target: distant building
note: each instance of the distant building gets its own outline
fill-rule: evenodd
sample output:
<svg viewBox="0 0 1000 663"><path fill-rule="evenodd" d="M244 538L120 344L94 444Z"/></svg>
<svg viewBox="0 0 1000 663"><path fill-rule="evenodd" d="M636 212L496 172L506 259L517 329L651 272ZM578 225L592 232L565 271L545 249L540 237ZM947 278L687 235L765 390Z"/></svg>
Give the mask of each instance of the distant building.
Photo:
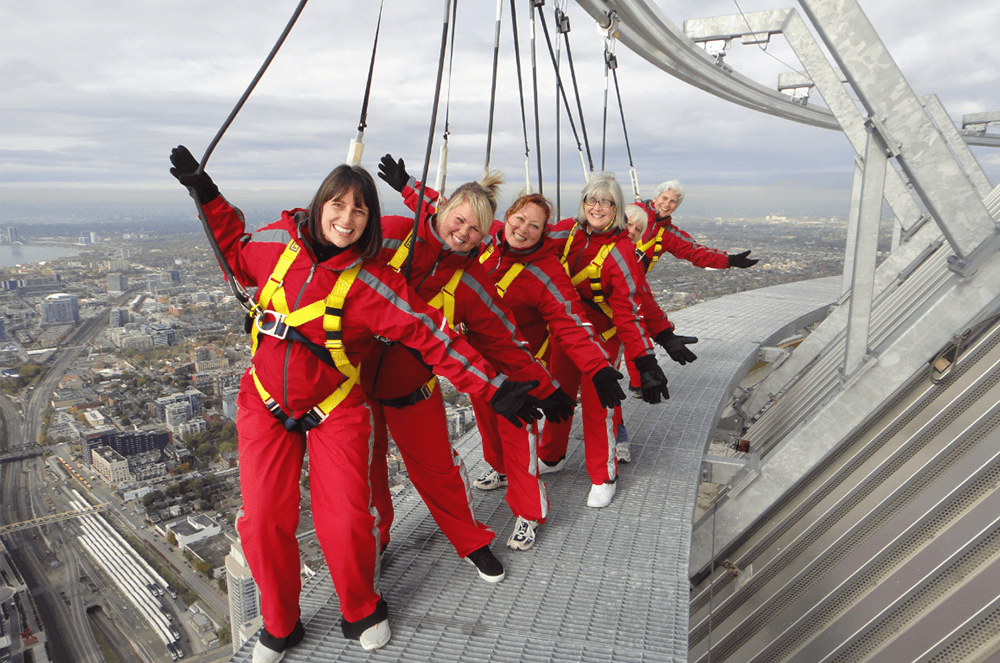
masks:
<svg viewBox="0 0 1000 663"><path fill-rule="evenodd" d="M41 317L42 324L56 324L77 323L79 319L79 303L77 297L64 293L58 293L47 296L38 306L38 311Z"/></svg>
<svg viewBox="0 0 1000 663"><path fill-rule="evenodd" d="M237 398L240 391L238 387L230 387L225 390L222 395L222 412L224 417L229 420L233 421L236 419L237 409Z"/></svg>
<svg viewBox="0 0 1000 663"><path fill-rule="evenodd" d="M109 326L113 328L120 328L128 324L130 319L129 314L129 310L126 308L114 308L110 310Z"/></svg>
<svg viewBox="0 0 1000 663"><path fill-rule="evenodd" d="M7 239L9 243L13 243L19 241L18 231L16 227L9 227L5 230L7 230Z"/></svg>
<svg viewBox="0 0 1000 663"><path fill-rule="evenodd" d="M119 273L110 273L107 275L108 285L108 292L125 292L128 288L128 280L126 275Z"/></svg>
<svg viewBox="0 0 1000 663"><path fill-rule="evenodd" d="M168 427L174 430L181 424L191 419L192 415L191 405L186 401L174 402L166 406L164 412L164 421Z"/></svg>
<svg viewBox="0 0 1000 663"><path fill-rule="evenodd" d="M166 529L174 534L177 540L179 548L183 550L193 543L216 535L221 532L221 527L212 519L202 514L193 514L182 520L167 525Z"/></svg>
<svg viewBox="0 0 1000 663"><path fill-rule="evenodd" d="M89 235L81 235L78 239L78 244L83 245L88 245L91 243Z"/></svg>
<svg viewBox="0 0 1000 663"><path fill-rule="evenodd" d="M93 450L92 457L92 469L105 480L108 485L113 486L131 481L128 469L128 461L113 449L109 447L101 447Z"/></svg>
<svg viewBox="0 0 1000 663"><path fill-rule="evenodd" d="M90 234L90 239L91 243L98 243L99 239L99 236L97 232L91 231Z"/></svg>
<svg viewBox="0 0 1000 663"><path fill-rule="evenodd" d="M4 321L3 318L0 318L0 341L5 341L7 340Z"/></svg>
<svg viewBox="0 0 1000 663"><path fill-rule="evenodd" d="M167 396L155 399L153 406L155 410L157 418L165 422L166 420L166 410L167 406L177 403L188 403L190 406L190 416L200 416L203 411L203 403L205 399L205 395L196 389L190 389L182 393L177 393Z"/></svg>
<svg viewBox="0 0 1000 663"><path fill-rule="evenodd" d="M234 653L258 630L262 622L259 589L254 581L239 542L231 543L230 553L225 558L226 577L228 589L229 607L233 649Z"/></svg>

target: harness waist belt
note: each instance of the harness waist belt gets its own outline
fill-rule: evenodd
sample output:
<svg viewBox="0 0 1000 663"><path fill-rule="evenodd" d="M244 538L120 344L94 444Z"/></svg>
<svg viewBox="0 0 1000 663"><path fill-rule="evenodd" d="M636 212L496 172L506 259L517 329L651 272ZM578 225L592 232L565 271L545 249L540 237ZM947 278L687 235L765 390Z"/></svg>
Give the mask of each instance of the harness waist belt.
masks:
<svg viewBox="0 0 1000 663"><path fill-rule="evenodd" d="M375 399L384 406L391 407L398 409L404 408L430 398L433 392L436 381L436 375L425 384L415 391L408 395L391 399Z"/></svg>

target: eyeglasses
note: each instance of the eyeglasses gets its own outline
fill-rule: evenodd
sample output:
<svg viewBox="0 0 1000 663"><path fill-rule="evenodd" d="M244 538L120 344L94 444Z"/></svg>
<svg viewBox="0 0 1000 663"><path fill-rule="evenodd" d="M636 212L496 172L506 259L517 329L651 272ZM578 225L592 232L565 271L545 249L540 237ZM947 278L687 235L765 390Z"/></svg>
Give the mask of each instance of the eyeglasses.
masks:
<svg viewBox="0 0 1000 663"><path fill-rule="evenodd" d="M610 208L615 206L614 200L602 199L598 199L592 196L587 196L584 200L585 205L599 205L603 208Z"/></svg>

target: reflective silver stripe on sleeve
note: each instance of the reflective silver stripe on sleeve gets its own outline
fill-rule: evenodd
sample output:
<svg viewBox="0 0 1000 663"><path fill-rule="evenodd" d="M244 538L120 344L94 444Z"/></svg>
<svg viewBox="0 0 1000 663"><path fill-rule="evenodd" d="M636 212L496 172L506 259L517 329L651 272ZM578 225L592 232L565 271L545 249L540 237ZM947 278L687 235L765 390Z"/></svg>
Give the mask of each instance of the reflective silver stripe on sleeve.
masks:
<svg viewBox="0 0 1000 663"><path fill-rule="evenodd" d="M725 251L701 245L696 242L691 238L686 236L678 229L672 225L666 227L666 231L678 239L692 246L698 247L714 254L721 255L728 255Z"/></svg>
<svg viewBox="0 0 1000 663"><path fill-rule="evenodd" d="M382 243L382 247L395 250L399 248L403 244L403 240L399 239L385 238L384 236Z"/></svg>
<svg viewBox="0 0 1000 663"><path fill-rule="evenodd" d="M293 239L292 235L286 230L278 228L271 228L273 229L259 230L254 233L253 236L254 241L260 241L286 244Z"/></svg>
<svg viewBox="0 0 1000 663"><path fill-rule="evenodd" d="M482 301L511 334L511 340L522 350L534 359L530 349L525 342L519 340L515 334L516 328L509 320L505 311L496 306L493 296L487 290L483 288L480 282L466 272L463 272L460 282L463 283L475 292Z"/></svg>
<svg viewBox="0 0 1000 663"><path fill-rule="evenodd" d="M530 263L526 265L527 270L539 280L555 300L563 306L568 316L576 322L577 326L582 327L585 329L589 337L600 349L605 359L610 362L610 358L594 333L593 324L586 320L581 320L578 316L574 314L570 303L556 285L552 281L549 275L533 264Z"/></svg>
<svg viewBox="0 0 1000 663"><path fill-rule="evenodd" d="M387 301L392 306L402 313L411 317L423 324L434 337L447 347L447 355L461 364L463 368L484 382L489 382L489 378L469 362L468 358L459 353L452 348L450 337L437 327L433 320L425 314L415 312L407 301L401 297L390 287L366 269L361 269L356 278L367 285L376 293ZM405 345L405 339L393 339L401 342Z"/></svg>

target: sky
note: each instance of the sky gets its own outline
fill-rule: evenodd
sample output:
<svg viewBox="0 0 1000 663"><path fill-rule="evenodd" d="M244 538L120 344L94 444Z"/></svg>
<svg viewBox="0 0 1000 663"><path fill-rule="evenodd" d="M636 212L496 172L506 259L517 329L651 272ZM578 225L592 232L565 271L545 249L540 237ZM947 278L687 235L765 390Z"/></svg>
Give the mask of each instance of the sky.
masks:
<svg viewBox="0 0 1000 663"><path fill-rule="evenodd" d="M182 143L200 158L263 62L298 4L295 0L99 0L95 2L44 0L34 3L8 2L0 4L0 217L5 221L61 215L74 210L172 210L193 217L194 205L168 172L170 148ZM739 107L677 80L618 45L619 78L631 152L642 194L648 198L660 181L678 179L688 192L679 213L727 216L790 215L847 216L855 153L842 133L806 126ZM344 159L357 132L379 6L374 0L311 0L280 52L212 155L206 168L232 203L269 218L282 209L306 205L324 176ZM917 95L936 93L954 121L964 114L1000 110L1000 12L994 0L861 0L861 6ZM426 157L445 4L438 0L386 0L368 112L363 165L374 173L383 153L404 158L410 174L420 177ZM459 1L451 74L446 70L427 179L435 181L446 112L450 134L446 190L481 176L485 160L495 19L493 0ZM504 1L492 162L507 178L501 197L510 200L525 187L525 157L509 8ZM570 42L593 159L600 170L604 102L603 35L580 7L562 2L571 20ZM556 166L554 74L540 33L537 58L544 194L555 199ZM765 50L734 44L725 62L755 81L774 88L779 73L801 68L784 39L778 36ZM798 6L766 0L657 1L659 8L675 26L687 19ZM575 140L564 115L561 134L562 216L573 214L583 177ZM518 24L529 128L531 177L537 185L527 0L518 0ZM606 169L615 170L628 191L629 161L612 89L608 118ZM992 183L1000 183L1000 148L972 148ZM380 190L387 210L398 208L398 196L384 185ZM544 6L551 31L553 2Z"/></svg>

